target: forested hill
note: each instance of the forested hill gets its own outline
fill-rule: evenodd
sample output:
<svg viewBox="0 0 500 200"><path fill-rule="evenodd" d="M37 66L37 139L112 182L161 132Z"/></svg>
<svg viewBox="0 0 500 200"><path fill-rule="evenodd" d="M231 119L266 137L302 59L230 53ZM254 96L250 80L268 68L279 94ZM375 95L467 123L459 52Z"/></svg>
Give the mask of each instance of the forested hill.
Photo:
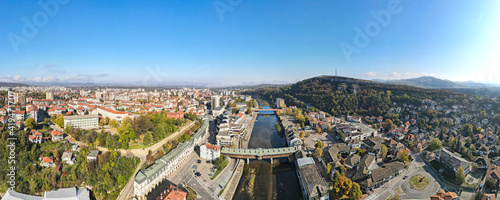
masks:
<svg viewBox="0 0 500 200"><path fill-rule="evenodd" d="M379 115L383 114L396 103L404 103L420 105L422 100L426 98L434 99L457 98L465 98L464 94L444 90L428 89L405 85L390 84L339 76L320 76L301 81L294 84L280 87L268 88L261 88L247 91L246 93L268 101L274 105L277 97L284 98L287 105L294 105L300 107L306 107L306 104L335 115L354 114Z"/></svg>
<svg viewBox="0 0 500 200"><path fill-rule="evenodd" d="M423 77L408 79L386 81L386 83L389 83L403 85L408 85L426 88L464 88L468 87L466 85L458 84L454 82L447 80L440 79L430 76L423 76Z"/></svg>

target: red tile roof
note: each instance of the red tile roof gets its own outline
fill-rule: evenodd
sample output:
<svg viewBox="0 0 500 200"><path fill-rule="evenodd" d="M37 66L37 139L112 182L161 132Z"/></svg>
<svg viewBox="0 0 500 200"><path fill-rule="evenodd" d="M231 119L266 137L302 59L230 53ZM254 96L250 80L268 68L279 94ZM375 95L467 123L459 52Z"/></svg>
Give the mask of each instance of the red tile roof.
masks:
<svg viewBox="0 0 500 200"><path fill-rule="evenodd" d="M62 133L61 132L57 130L53 130L51 133L52 136L59 136L64 134Z"/></svg>
<svg viewBox="0 0 500 200"><path fill-rule="evenodd" d="M106 108L100 107L98 108L107 112L109 112L115 114L129 114L128 112L124 111L118 111Z"/></svg>
<svg viewBox="0 0 500 200"><path fill-rule="evenodd" d="M53 159L50 157L43 157L42 159L42 163L53 163Z"/></svg>
<svg viewBox="0 0 500 200"><path fill-rule="evenodd" d="M485 178L489 178L498 179L496 180L500 179L500 166L494 165L496 164L491 164L488 169L486 173L486 174Z"/></svg>
<svg viewBox="0 0 500 200"><path fill-rule="evenodd" d="M207 144L206 145L207 149L216 150L220 150L221 147L217 145Z"/></svg>

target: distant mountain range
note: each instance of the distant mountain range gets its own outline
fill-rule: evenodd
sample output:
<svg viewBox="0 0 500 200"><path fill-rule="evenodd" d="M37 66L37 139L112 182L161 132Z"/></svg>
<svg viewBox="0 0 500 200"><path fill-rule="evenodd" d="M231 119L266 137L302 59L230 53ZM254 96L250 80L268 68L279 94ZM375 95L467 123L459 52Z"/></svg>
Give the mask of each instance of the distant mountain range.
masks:
<svg viewBox="0 0 500 200"><path fill-rule="evenodd" d="M430 76L421 76L423 77L409 79L389 80L374 79L373 81L385 83L404 85L408 85L413 86L425 88L441 89L466 88L483 88L496 87L500 87L499 85L487 84L479 83L471 81L463 82L456 82L444 79L441 79Z"/></svg>
<svg viewBox="0 0 500 200"><path fill-rule="evenodd" d="M7 82L0 82L0 87L18 87L29 86L29 85L21 83Z"/></svg>

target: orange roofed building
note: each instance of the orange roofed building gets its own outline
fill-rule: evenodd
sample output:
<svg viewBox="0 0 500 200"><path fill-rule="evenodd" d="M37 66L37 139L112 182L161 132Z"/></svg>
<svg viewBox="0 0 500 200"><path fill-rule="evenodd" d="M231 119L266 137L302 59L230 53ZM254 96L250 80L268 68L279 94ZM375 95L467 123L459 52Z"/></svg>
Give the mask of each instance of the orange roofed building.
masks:
<svg viewBox="0 0 500 200"><path fill-rule="evenodd" d="M166 190L161 193L156 199L157 200L185 200L187 195L187 193L172 185L169 185Z"/></svg>
<svg viewBox="0 0 500 200"><path fill-rule="evenodd" d="M183 119L184 117L184 113L181 111L177 111L179 112L171 112L166 114L168 118Z"/></svg>
<svg viewBox="0 0 500 200"><path fill-rule="evenodd" d="M442 191L440 191L434 195L429 198L432 200L459 200L459 199L458 195L454 192L445 192L441 190Z"/></svg>
<svg viewBox="0 0 500 200"><path fill-rule="evenodd" d="M481 199L484 200L495 200L496 198L495 199L495 194L484 194L483 198Z"/></svg>

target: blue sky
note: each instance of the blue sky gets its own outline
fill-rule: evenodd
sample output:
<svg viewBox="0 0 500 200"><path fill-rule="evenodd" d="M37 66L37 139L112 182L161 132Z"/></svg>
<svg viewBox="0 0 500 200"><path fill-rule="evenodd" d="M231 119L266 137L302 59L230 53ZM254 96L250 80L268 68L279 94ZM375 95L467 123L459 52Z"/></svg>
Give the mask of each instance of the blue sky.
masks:
<svg viewBox="0 0 500 200"><path fill-rule="evenodd" d="M211 85L227 85L292 82L324 74L334 74L336 68L339 75L368 79L393 79L410 78L429 75L456 81L471 81L500 84L500 60L498 54L500 50L500 1L491 0L479 1L466 0L414 1L291 0L261 1L238 0L192 1L181 0L159 1L106 1L42 0L38 1L6 0L0 2L0 81L29 82L82 82L157 85L181 83L191 83ZM357 29L361 30L369 41L356 46ZM390 13L390 19L381 17L383 24L372 13ZM345 53L346 48L354 53L349 55Z"/></svg>

